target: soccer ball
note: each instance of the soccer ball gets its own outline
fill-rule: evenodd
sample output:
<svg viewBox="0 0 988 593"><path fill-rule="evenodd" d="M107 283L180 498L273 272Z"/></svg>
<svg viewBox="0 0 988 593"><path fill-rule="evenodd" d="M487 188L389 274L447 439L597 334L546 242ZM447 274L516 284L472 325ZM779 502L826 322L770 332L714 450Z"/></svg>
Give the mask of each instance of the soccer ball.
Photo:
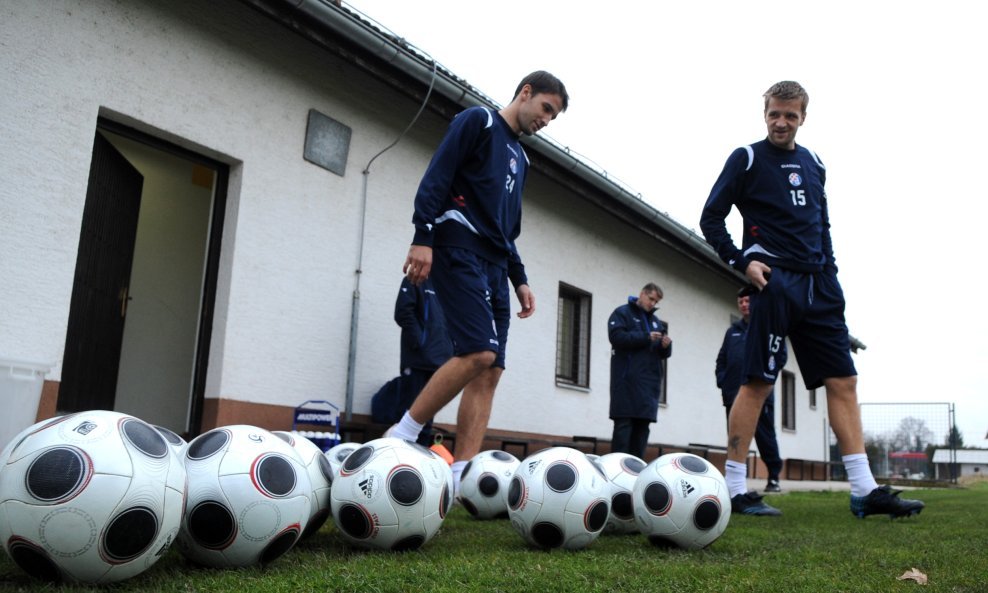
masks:
<svg viewBox="0 0 988 593"><path fill-rule="evenodd" d="M217 568L242 567L269 563L288 551L298 540L309 520L313 490L306 467L293 447L267 430L250 425L233 425L214 429L199 436L190 442L185 455L185 464L188 475L188 491L185 516L178 540L179 551L194 563Z"/></svg>
<svg viewBox="0 0 988 593"><path fill-rule="evenodd" d="M152 425L165 439L174 452L178 455L180 459L184 458L184 454L188 444L182 437L173 431L165 427L158 425Z"/></svg>
<svg viewBox="0 0 988 593"><path fill-rule="evenodd" d="M610 504L610 485L601 470L589 460L583 452L568 447L553 447L534 453L520 463L510 483L507 501L510 520L516 531L531 545L545 549L560 548L581 549L590 545L602 532L608 516Z"/></svg>
<svg viewBox="0 0 988 593"><path fill-rule="evenodd" d="M4 449L0 463L0 542L16 564L33 577L50 581L61 580L95 584L115 582L135 576L152 566L167 550L180 528L185 490L185 472L180 458L174 454L158 430L131 415L108 411L87 411L40 422L24 430Z"/></svg>
<svg viewBox="0 0 988 593"><path fill-rule="evenodd" d="M309 439L301 435L285 431L274 431L274 434L286 441L293 447L300 457L307 471L313 489L310 499L310 513L307 525L301 536L301 540L307 538L319 530L329 517L330 511L329 497L332 480L332 470L329 461L318 446Z"/></svg>
<svg viewBox="0 0 988 593"><path fill-rule="evenodd" d="M708 546L725 531L730 517L731 504L725 480L719 471L708 461L698 456L686 453L672 453L661 457L648 464L641 472L634 486L633 495L636 520L640 531L654 544L664 546L671 544L686 549L699 549Z"/></svg>
<svg viewBox="0 0 988 593"><path fill-rule="evenodd" d="M512 478L520 462L517 458L506 452L498 450L483 451L473 457L464 468L461 476L459 498L465 509L476 519L489 519L507 515L507 492Z"/></svg>
<svg viewBox="0 0 988 593"><path fill-rule="evenodd" d="M611 503L610 512L605 527L605 533L638 533L638 527L636 523L632 495L635 483L641 471L646 467L646 463L641 459L631 454L615 452L601 456L597 461L611 485Z"/></svg>
<svg viewBox="0 0 988 593"><path fill-rule="evenodd" d="M447 463L434 452L419 444L395 438L379 438L364 444L346 458L332 485L331 504L334 520L346 541L359 547L400 551L418 549L435 535L452 504L452 473Z"/></svg>
<svg viewBox="0 0 988 593"><path fill-rule="evenodd" d="M340 469L348 455L362 446L356 443L341 443L334 446L324 453L325 456L329 462L331 469L331 482L339 475Z"/></svg>

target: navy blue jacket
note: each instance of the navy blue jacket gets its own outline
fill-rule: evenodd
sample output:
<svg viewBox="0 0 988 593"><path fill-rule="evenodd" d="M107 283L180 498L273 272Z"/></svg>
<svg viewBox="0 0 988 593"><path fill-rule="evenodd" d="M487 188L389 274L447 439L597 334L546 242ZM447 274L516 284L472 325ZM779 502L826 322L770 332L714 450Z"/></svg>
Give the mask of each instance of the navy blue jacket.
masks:
<svg viewBox="0 0 988 593"><path fill-rule="evenodd" d="M652 331L667 331L667 326L652 313L645 312L637 303L637 297L629 297L628 303L615 309L608 320L608 335L611 346L610 408L609 418L636 418L656 421L662 374L662 361L671 355L673 347L663 348L660 342L652 342L648 334Z"/></svg>
<svg viewBox="0 0 988 593"><path fill-rule="evenodd" d="M423 176L416 195L413 219L415 231L412 243L416 245L461 247L476 253L488 261L507 269L514 288L529 282L514 242L521 232L522 192L526 179L529 162L517 135L497 112L481 107L470 107L454 118Z"/></svg>
<svg viewBox="0 0 988 593"><path fill-rule="evenodd" d="M742 383L745 342L749 325L743 318L732 323L725 334L722 345L716 359L715 372L717 387L721 389L723 404L726 408L732 406ZM774 385L767 400L770 404L774 402ZM784 342L782 348L786 347Z"/></svg>
<svg viewBox="0 0 988 593"><path fill-rule="evenodd" d="M446 330L445 319L431 280L427 280L419 286L412 285L407 278L403 278L395 305L394 319L401 328L401 344L400 361L401 371L410 368L431 371L436 370L453 355L452 345Z"/></svg>
<svg viewBox="0 0 988 593"><path fill-rule="evenodd" d="M766 139L749 146L740 148L732 152L712 189L701 216L700 227L708 243L714 247L721 259L743 274L752 259L771 265L802 272L818 272L826 268L836 273L825 189L825 168L815 154L798 144L793 151L780 149ZM735 205L743 217L742 245L739 250L726 228L725 219Z"/></svg>

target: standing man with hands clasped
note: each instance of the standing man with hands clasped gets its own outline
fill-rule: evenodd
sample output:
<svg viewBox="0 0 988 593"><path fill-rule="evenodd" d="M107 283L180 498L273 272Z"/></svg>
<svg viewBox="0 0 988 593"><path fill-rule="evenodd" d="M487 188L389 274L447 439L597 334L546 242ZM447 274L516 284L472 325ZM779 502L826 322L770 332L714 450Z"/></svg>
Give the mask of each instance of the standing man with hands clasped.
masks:
<svg viewBox="0 0 988 593"><path fill-rule="evenodd" d="M611 451L628 453L644 459L650 430L649 425L657 420L657 416L663 368L661 362L672 354L672 341L667 332L667 326L654 314L663 296L662 290L655 283L648 283L642 289L638 297L629 297L627 303L615 309L608 320L608 335L611 346L610 408L609 415L614 422Z"/></svg>
<svg viewBox="0 0 988 593"><path fill-rule="evenodd" d="M504 367L510 315L509 280L521 305L520 318L527 318L535 312L535 300L515 244L520 232L522 207L521 200L529 164L519 136L535 134L568 108L568 95L561 81L547 72L537 70L520 81L511 103L497 112L482 106L467 108L453 119L421 182L415 198L414 237L402 270L416 286L431 277L439 295L453 347L453 356L437 370L399 422L386 431L385 435L414 441L425 423L463 391L457 415L456 458L452 466L456 490L464 466L481 449L491 411L494 393Z"/></svg>
<svg viewBox="0 0 988 593"><path fill-rule="evenodd" d="M783 344L788 335L807 388L826 387L829 422L837 437L851 490L850 511L859 519L872 514L887 514L894 518L918 514L925 507L922 501L902 499L888 485L879 487L874 478L866 455L856 387L856 370L850 355L850 338L844 317L845 303L833 251L825 187L826 169L816 154L794 142L798 129L805 121L809 95L796 81L777 82L764 95L764 119L768 134L766 139L735 150L729 157L706 202L700 220L701 231L723 260L746 276L759 291L750 296L750 324L745 345L742 385L730 413L725 476L732 500L732 512L754 515L781 515L781 511L765 503L755 492L746 492L746 457L759 414L787 357ZM733 206L738 207L744 222L741 249L736 246L724 223Z"/></svg>

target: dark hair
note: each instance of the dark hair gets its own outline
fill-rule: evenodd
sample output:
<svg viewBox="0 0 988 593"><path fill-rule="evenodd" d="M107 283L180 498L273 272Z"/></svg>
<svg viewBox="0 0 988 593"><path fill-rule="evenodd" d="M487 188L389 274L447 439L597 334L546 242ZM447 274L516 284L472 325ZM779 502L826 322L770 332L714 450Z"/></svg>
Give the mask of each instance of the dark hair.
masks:
<svg viewBox="0 0 988 593"><path fill-rule="evenodd" d="M653 282L649 282L643 287L642 292L647 294L656 293L660 299L664 297L663 291L658 285Z"/></svg>
<svg viewBox="0 0 988 593"><path fill-rule="evenodd" d="M562 112L567 110L569 97L564 84L556 77L548 72L539 70L531 73L524 77L518 85L513 98L516 98L520 93L525 85L531 85L533 96L542 93L559 95L562 101Z"/></svg>
<svg viewBox="0 0 988 593"><path fill-rule="evenodd" d="M775 98L781 100L786 100L800 99L803 113L805 114L809 99L807 91L797 82L793 81L782 81L773 85L764 93L765 107L767 111L770 98Z"/></svg>

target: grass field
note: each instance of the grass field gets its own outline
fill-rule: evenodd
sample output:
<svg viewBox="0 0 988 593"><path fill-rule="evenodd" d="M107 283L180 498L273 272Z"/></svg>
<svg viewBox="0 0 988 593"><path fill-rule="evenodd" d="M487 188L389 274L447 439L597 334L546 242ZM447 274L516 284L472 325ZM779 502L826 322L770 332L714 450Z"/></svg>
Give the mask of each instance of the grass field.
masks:
<svg viewBox="0 0 988 593"><path fill-rule="evenodd" d="M964 593L988 593L988 483L982 482L963 489L936 489L909 491L908 497L924 500L928 506L919 517L894 521L876 515L860 521L849 514L847 492L794 492L772 497L772 503L784 511L782 518L733 517L725 534L704 551L688 552L655 548L641 535L601 536L589 549L578 552L557 551L545 552L528 549L506 520L476 522L458 505L447 518L439 534L420 551L400 554L363 552L348 547L331 524L265 569L215 570L192 567L173 549L146 574L104 589L116 592L355 592L575 592L756 592L789 593L914 591ZM48 586L30 579L4 555L0 555L0 591L93 591L88 587ZM929 576L927 586L896 578L913 567Z"/></svg>

